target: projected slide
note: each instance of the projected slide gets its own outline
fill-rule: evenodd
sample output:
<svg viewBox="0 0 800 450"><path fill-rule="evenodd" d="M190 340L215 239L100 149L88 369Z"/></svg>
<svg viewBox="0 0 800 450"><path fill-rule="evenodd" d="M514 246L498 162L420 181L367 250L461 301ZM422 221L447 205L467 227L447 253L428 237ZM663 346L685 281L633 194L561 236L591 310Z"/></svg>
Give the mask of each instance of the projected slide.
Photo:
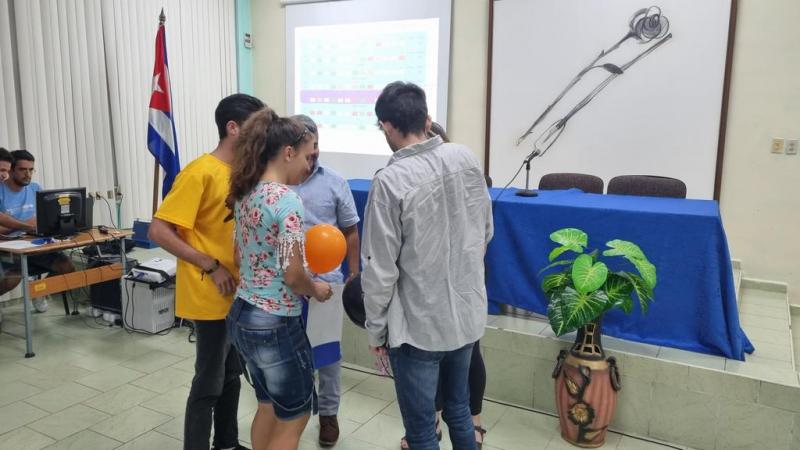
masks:
<svg viewBox="0 0 800 450"><path fill-rule="evenodd" d="M383 87L390 82L400 80L412 82L421 86L426 92L429 112L435 121L437 97L439 18L335 25L299 27L295 29L294 114L307 114L319 125L321 148L327 151L381 155L391 153L382 134L376 126L374 104Z"/></svg>

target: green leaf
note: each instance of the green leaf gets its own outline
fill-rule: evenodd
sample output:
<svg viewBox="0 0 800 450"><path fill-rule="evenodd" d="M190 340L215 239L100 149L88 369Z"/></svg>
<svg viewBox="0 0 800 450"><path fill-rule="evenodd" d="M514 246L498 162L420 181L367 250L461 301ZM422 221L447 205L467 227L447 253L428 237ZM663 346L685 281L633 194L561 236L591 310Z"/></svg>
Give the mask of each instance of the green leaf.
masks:
<svg viewBox="0 0 800 450"><path fill-rule="evenodd" d="M574 228L564 228L551 233L550 238L552 241L569 248L577 252L582 252L584 248L588 245L588 237L586 233L581 230Z"/></svg>
<svg viewBox="0 0 800 450"><path fill-rule="evenodd" d="M563 295L559 292L551 294L549 303L548 304L547 313L550 325L554 333L558 336L560 336L572 330L566 328L566 323L563 317Z"/></svg>
<svg viewBox="0 0 800 450"><path fill-rule="evenodd" d="M594 291L590 293L581 293L570 287L566 287L563 292L557 293L561 300L561 313L563 324L558 327L562 334L578 328L594 320L603 312L608 301L607 295L602 291ZM558 335L560 335L555 327L554 332Z"/></svg>
<svg viewBox="0 0 800 450"><path fill-rule="evenodd" d="M553 249L549 255L548 260L552 262L554 260L563 253L567 251L573 251L578 253L582 253L582 249L578 246L573 247L565 246L560 246Z"/></svg>
<svg viewBox="0 0 800 450"><path fill-rule="evenodd" d="M542 289L546 294L552 291L563 288L568 286L571 279L569 270L561 273L552 274L545 277L542 282Z"/></svg>
<svg viewBox="0 0 800 450"><path fill-rule="evenodd" d="M653 301L654 294L652 289L648 285L642 277L631 273L623 272L619 272L618 274L626 278L632 283L634 291L636 292L643 313L647 314L649 307L649 303Z"/></svg>
<svg viewBox="0 0 800 450"><path fill-rule="evenodd" d="M644 260L634 260L630 262L632 262L641 276L644 281L651 290L655 288L657 281L656 267L648 261Z"/></svg>
<svg viewBox="0 0 800 450"><path fill-rule="evenodd" d="M637 245L627 241L619 240L613 240L606 243L610 249L603 252L603 256L622 256L633 264L647 285L651 290L656 286L657 280L656 267L650 262L642 251Z"/></svg>
<svg viewBox="0 0 800 450"><path fill-rule="evenodd" d="M610 249L603 252L603 256L623 256L630 260L648 260L640 248L636 244L626 241L616 239L606 243L606 246L610 247Z"/></svg>
<svg viewBox="0 0 800 450"><path fill-rule="evenodd" d="M604 289L608 297L609 301L608 309L619 307L628 315L632 309L632 300L631 296L633 291L633 284L627 279L617 274L609 274Z"/></svg>
<svg viewBox="0 0 800 450"><path fill-rule="evenodd" d="M582 254L576 258L572 268L572 279L576 290L581 293L588 293L601 287L606 281L608 274L608 267L602 262L593 263L593 258L587 254Z"/></svg>
<svg viewBox="0 0 800 450"><path fill-rule="evenodd" d="M554 267L572 264L575 261L571 259L569 260L562 260L554 262L550 264L544 268L539 271L538 274L540 274Z"/></svg>

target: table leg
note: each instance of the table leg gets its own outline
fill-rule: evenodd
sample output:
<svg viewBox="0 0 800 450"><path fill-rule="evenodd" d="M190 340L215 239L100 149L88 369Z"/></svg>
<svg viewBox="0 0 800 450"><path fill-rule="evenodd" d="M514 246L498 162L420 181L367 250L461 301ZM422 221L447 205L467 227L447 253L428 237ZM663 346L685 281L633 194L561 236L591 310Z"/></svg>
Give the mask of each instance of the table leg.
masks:
<svg viewBox="0 0 800 450"><path fill-rule="evenodd" d="M27 255L23 254L21 256L21 270L23 293L23 304L25 325L26 347L25 357L30 358L35 356L32 343L32 335L31 310L32 306L29 283L28 278L29 276Z"/></svg>
<svg viewBox="0 0 800 450"><path fill-rule="evenodd" d="M122 276L123 278L126 274L127 270L127 263L126 265L127 259L125 249L125 239L123 236L120 240L120 250L121 260L122 272Z"/></svg>

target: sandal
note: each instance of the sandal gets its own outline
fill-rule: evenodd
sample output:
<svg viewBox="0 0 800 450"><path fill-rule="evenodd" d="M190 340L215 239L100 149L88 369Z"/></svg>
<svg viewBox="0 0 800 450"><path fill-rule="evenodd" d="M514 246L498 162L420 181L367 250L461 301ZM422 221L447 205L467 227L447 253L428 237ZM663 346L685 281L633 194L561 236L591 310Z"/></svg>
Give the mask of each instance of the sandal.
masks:
<svg viewBox="0 0 800 450"><path fill-rule="evenodd" d="M487 430L483 428L483 427L479 425L475 425L474 427L475 431L479 433L480 435L480 441L476 441L476 445L478 450L482 450L482 444L484 440L485 435L487 432Z"/></svg>
<svg viewBox="0 0 800 450"><path fill-rule="evenodd" d="M437 441L441 441L443 436L443 432L442 431L439 427L440 426L439 421L437 418L436 425L436 433ZM401 439L400 449L407 450L411 447L409 447L405 436L404 435Z"/></svg>

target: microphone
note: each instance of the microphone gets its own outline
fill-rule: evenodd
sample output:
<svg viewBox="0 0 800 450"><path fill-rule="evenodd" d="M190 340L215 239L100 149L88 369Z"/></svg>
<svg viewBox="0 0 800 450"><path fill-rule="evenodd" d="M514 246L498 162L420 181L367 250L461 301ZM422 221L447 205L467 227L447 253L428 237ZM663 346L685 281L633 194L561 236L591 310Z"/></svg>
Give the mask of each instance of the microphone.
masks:
<svg viewBox="0 0 800 450"><path fill-rule="evenodd" d="M542 153L538 148L534 148L534 150L523 160L526 164L528 163L534 158L542 155Z"/></svg>
<svg viewBox="0 0 800 450"><path fill-rule="evenodd" d="M542 153L538 148L534 147L534 149L524 160L526 174L525 189L518 190L515 194L516 196L527 197L535 197L539 194L534 190L529 189L529 180L531 161L532 159L541 155Z"/></svg>

